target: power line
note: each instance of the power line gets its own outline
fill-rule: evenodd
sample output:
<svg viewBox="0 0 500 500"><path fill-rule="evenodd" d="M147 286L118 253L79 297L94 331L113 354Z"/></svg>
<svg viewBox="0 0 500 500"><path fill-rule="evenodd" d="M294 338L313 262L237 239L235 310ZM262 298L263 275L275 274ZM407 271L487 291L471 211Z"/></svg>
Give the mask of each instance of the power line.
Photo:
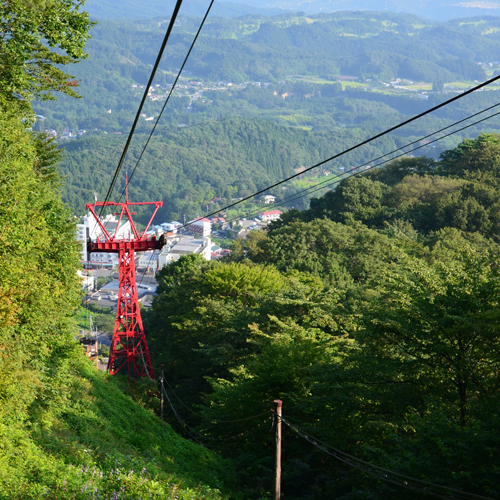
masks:
<svg viewBox="0 0 500 500"><path fill-rule="evenodd" d="M222 420L210 418L200 414L194 411L182 401L173 389L166 378L164 372L162 372L163 378L167 385L170 390L177 400L189 411L196 416L202 419L209 421L213 423L237 423L246 421L250 420L269 414L271 410L267 410L258 414L243 418L228 420ZM146 367L146 363L143 357L143 361ZM149 375L150 380L155 380L150 377ZM152 366L151 364L151 368L156 369ZM158 370L158 367L155 368ZM166 389L163 390L166 392Z"/></svg>
<svg viewBox="0 0 500 500"><path fill-rule="evenodd" d="M208 217L218 214L221 211L226 210L280 185L307 172L319 167L330 161L334 160L365 145L421 118L470 94L500 79L500 74L464 92L429 109L384 131L377 134L318 163L304 170L275 183L248 196L241 199L218 210L206 215ZM180 229L184 228L192 223L182 225Z"/></svg>
<svg viewBox="0 0 500 500"><path fill-rule="evenodd" d="M441 129L390 152L355 167L353 167L350 171L335 175L333 179L328 179L291 195L283 199L268 205L267 209L283 205L286 202L294 201L303 197L307 194L311 194L351 177L366 172L366 170L358 170L369 165L375 161L386 157L404 149L438 133L442 132L448 129L494 108L500 105L500 103L498 103ZM500 114L500 111L489 116L465 126L410 150L390 158L373 166L373 168L379 167L401 157L425 147L427 147L436 142L494 117ZM253 216L262 210L258 209L253 211L252 216ZM236 217L226 222L231 222L240 218Z"/></svg>
<svg viewBox="0 0 500 500"><path fill-rule="evenodd" d="M130 144L143 107L148 95L148 91L152 85L154 78L172 30L174 25L183 0L177 0L164 38L148 82L145 89L139 108L137 112L130 132L120 159L109 188L99 214L99 218L101 218L102 213L107 202L112 192L123 164L125 158Z"/></svg>
<svg viewBox="0 0 500 500"><path fill-rule="evenodd" d="M212 7L215 0L211 0L211 1L194 38L192 42L188 52L184 60L172 86L165 102L156 121L152 130L145 144L129 179L129 184L132 179L139 163L140 162L147 147L155 131L160 119L181 75L185 65L189 57L201 31ZM120 199L123 197L125 191L125 187L121 194Z"/></svg>
<svg viewBox="0 0 500 500"><path fill-rule="evenodd" d="M308 434L281 417L281 421L300 436L321 450L349 466L355 468L384 481L415 491L420 491L427 494L441 498L462 500L495 500L491 498L469 493L417 479L380 467L353 456L341 451L322 441Z"/></svg>
<svg viewBox="0 0 500 500"><path fill-rule="evenodd" d="M199 441L194 438L193 434L202 440L223 442L232 441L236 440L249 433L254 431L252 430L248 430L241 432L234 436L227 436L224 438L216 438L209 436L203 434L189 426L180 416L173 405L171 401L165 388L163 386L163 391L172 410L176 418L180 424L184 429L189 436L193 439L199 443ZM268 410L262 415L270 413L270 410ZM272 416L265 420L271 420Z"/></svg>
<svg viewBox="0 0 500 500"><path fill-rule="evenodd" d="M189 411L200 418L210 421L214 423L237 423L246 421L254 419L264 415L269 414L270 410L267 410L261 413L248 417L238 419L228 420L222 420L210 418L195 412L190 408L179 398L170 385L165 376L164 379L168 386L171 391L179 402Z"/></svg>
<svg viewBox="0 0 500 500"><path fill-rule="evenodd" d="M172 410L176 418L187 434L195 441L199 443L199 442L191 433L192 431L194 435L196 432L184 422L177 412L172 404L168 394L165 389L163 386L163 391Z"/></svg>
<svg viewBox="0 0 500 500"><path fill-rule="evenodd" d="M459 129L451 132L441 137L435 139L426 144L421 145L409 151L402 153L398 155L373 166L374 168L379 167L401 157L405 156L408 154L430 145L454 134L462 131L494 117L500 115L500 111L491 115ZM312 187L321 186L315 190L308 194L310 194L320 190L324 184L328 184L330 186L337 183L346 178L349 178L367 171L356 170L361 167L367 165L365 164L360 167L356 167L355 171L348 172L341 175L348 175L342 179L340 179L340 175L337 180L332 181L331 179L322 182ZM302 197L305 195L301 195L289 201L292 201Z"/></svg>
<svg viewBox="0 0 500 500"><path fill-rule="evenodd" d="M494 117L499 115L500 111L490 116L477 121L473 123L463 127L455 131L449 133L426 144L417 147L411 150L400 154L394 157L373 166L374 168L379 167L401 157L405 156L409 153L414 152L422 148L427 147L436 142L480 123ZM321 189L323 189L322 185L327 184L331 186L345 179L340 179L333 182L329 179L313 186L313 188L319 186L319 189L316 189L309 194L313 193ZM356 171L352 172L347 172L347 178L366 172L366 170L364 171L357 170L357 168L362 168L357 166ZM290 201L293 201L303 196L302 195L294 198Z"/></svg>
<svg viewBox="0 0 500 500"><path fill-rule="evenodd" d="M430 137L446 130L496 107L500 106L500 102L485 109L480 111L440 129L396 149L390 152L355 167L356 170L369 165L374 162L405 149ZM407 151L402 154L391 158L387 161L381 163L375 166L379 166L412 152L421 148L420 147ZM480 122L493 117L497 115L498 113L489 116L483 120L478 121L468 126L453 132L453 134L461 131ZM310 187L300 192L305 192L315 188L316 187L321 184L328 184L332 179L327 180ZM421 147L425 147L452 134L449 134L421 146ZM297 195L299 193L296 193L282 200L276 204L281 204L288 199ZM349 172L345 172L336 176L339 177L348 173Z"/></svg>

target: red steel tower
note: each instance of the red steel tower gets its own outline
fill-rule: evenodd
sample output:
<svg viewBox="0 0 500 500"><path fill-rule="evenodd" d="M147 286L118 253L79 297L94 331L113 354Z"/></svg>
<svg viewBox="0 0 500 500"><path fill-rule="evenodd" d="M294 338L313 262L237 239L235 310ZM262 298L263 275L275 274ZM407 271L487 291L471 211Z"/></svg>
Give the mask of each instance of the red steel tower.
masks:
<svg viewBox="0 0 500 500"><path fill-rule="evenodd" d="M114 375L127 365L128 377L139 378L147 375L154 379L154 373L143 327L138 300L135 270L135 252L161 249L164 244L163 235L158 239L154 236L150 237L146 234L157 211L162 206L162 202L129 203L127 186L126 203L104 202L96 202L92 204L87 204L86 208L91 212L100 228L102 237L94 241L88 240L88 252L100 252L117 253L119 262L119 287L117 311L108 364L109 374ZM154 205L155 209L143 233L139 233L132 219L134 213L130 211L129 207L139 205ZM113 231L106 230L107 223L101 221L95 211L96 207L118 207L118 221ZM122 232L119 236L120 223L130 221L130 230L127 235Z"/></svg>

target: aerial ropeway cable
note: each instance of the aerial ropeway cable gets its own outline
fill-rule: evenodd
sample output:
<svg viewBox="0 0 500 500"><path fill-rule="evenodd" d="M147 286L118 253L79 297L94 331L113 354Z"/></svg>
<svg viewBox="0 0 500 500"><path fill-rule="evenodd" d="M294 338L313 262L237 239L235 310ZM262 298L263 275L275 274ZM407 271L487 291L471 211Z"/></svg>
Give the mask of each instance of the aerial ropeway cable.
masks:
<svg viewBox="0 0 500 500"><path fill-rule="evenodd" d="M266 208L271 209L297 200L311 194L330 187L348 178L364 173L367 168L376 168L391 162L423 148L426 148L439 141L485 121L500 115L500 111L457 129L450 132L442 136L420 145L410 150L406 150L407 148L464 122L494 108L500 106L500 102L456 122L420 138L390 152L356 166L347 171L335 175L331 178L320 182L273 203L269 204ZM246 216L251 218L254 217L260 210L259 208ZM389 156L391 157L376 164L373 163ZM404 151L396 156L390 156L400 151ZM236 217L225 222L230 222L241 217Z"/></svg>
<svg viewBox="0 0 500 500"><path fill-rule="evenodd" d="M496 81L500 80L500 75L498 75L476 86L421 113L385 130L342 151L316 164L262 189L235 202L227 205L206 215L206 217L210 217L244 202L268 191L323 165L374 141L411 123L468 95L481 89L486 86L491 84ZM180 229L188 226L193 222L183 225Z"/></svg>
<svg viewBox="0 0 500 500"><path fill-rule="evenodd" d="M142 322L139 305L135 271L135 252L161 248L164 240L149 237L147 231L155 214L162 205L162 202L129 202L128 193L128 177L126 181L126 199L124 203L108 201L112 192L125 158L144 104L182 3L182 0L177 0L172 16L129 135L104 201L85 205L93 216L100 231L100 236L93 242L89 237L88 252L105 252L118 254L119 274L119 288L116 317L109 357L108 370L111 376L126 369L130 378L140 378L144 376L155 378ZM155 209L148 224L142 234L138 231L132 218L133 212L131 208L138 205L154 205ZM100 218L106 206L112 206L119 209L119 217L113 232L108 221L104 221ZM121 231L121 222L128 222L130 229L127 234ZM95 211L100 208L98 216Z"/></svg>
<svg viewBox="0 0 500 500"><path fill-rule="evenodd" d="M114 174L103 204L99 213L99 218L101 217L103 211L116 183L123 164L142 110L147 98L149 90L152 85L157 70L174 25L183 0L177 0L166 33L159 51L148 82L145 89L144 93L129 134L124 148Z"/></svg>

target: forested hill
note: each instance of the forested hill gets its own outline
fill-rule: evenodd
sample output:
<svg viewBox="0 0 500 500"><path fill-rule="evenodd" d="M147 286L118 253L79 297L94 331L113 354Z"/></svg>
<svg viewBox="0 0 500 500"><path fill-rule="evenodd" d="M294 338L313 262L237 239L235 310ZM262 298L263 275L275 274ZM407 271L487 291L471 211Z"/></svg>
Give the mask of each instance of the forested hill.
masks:
<svg viewBox="0 0 500 500"><path fill-rule="evenodd" d="M298 14L283 14L279 16L245 16L229 20L218 17L209 18L186 67L187 71L199 77L240 82L247 80L274 81L282 79L289 75L337 75L341 74L384 79L395 77L429 81L461 77L477 79L484 75L472 63L498 60L496 46L499 39L500 18L486 16L442 23L432 22L414 15L370 12L341 12L330 14L320 14L308 17ZM140 21L101 21L93 31L93 38L89 43L90 60L79 65L78 73L86 79L95 78L97 71L117 71L118 82L126 75L137 75L136 81L144 84L149 64L153 64L166 26L164 18ZM190 44L197 25L197 19L183 18L173 33L161 65L161 69L173 71L179 67ZM100 78L110 85L114 78ZM398 54L393 58L388 58L388 54ZM295 56L289 58L292 49Z"/></svg>
<svg viewBox="0 0 500 500"><path fill-rule="evenodd" d="M208 262L198 256L187 256L159 271L158 290L146 321L152 355L164 363L170 386L196 414L185 413L189 424L213 439L219 452L238 464L246 498L261 498L273 476L273 457L269 454L267 416L227 424L223 429L209 422L233 415L261 415L269 398L284 400L282 492L289 499L325 499L422 500L430 490L437 495L470 498L469 493L495 500L500 495L500 391L499 293L500 287L500 136L482 135L442 154L442 159L407 158L342 182L336 190L318 199L304 212L289 212L283 220L236 243L229 260ZM229 433L236 439L223 441Z"/></svg>
<svg viewBox="0 0 500 500"><path fill-rule="evenodd" d="M409 231L408 235L427 234L451 227L467 232L480 234L500 243L500 182L500 135L489 135L483 134L473 140L465 140L457 148L444 152L437 161L429 158L405 158L394 162L382 169L377 169L342 181L335 191L331 191L320 198L311 200L311 209L299 213L295 211L285 216L288 221L295 220L308 221L326 217L337 222L353 224L357 221L377 230Z"/></svg>
<svg viewBox="0 0 500 500"><path fill-rule="evenodd" d="M230 202L232 198L247 196L283 178L293 174L295 170L314 164L329 156L332 150L330 134L312 134L306 131L277 125L268 121L227 119L219 121L211 121L191 127L162 128L152 139L130 183L130 195L132 200L147 199L162 199L165 204L157 218L181 219L183 214L193 218L215 197L223 198L223 203ZM115 135L93 136L67 143L64 159L61 170L65 176L66 186L63 198L79 213L83 213L85 203L97 192L100 198L104 197L103 187L109 183L125 139ZM131 172L148 137L138 134L134 139L127 165ZM335 151L346 146L356 137L361 140L362 136L360 130L353 133L340 128L336 133ZM360 162L369 160L371 156L383 154L381 149L373 146L351 159ZM378 145L386 149L395 145L391 140ZM287 195L292 194L296 188L289 185ZM121 191L117 190L114 196L118 198ZM217 206L210 204L211 211Z"/></svg>
<svg viewBox="0 0 500 500"><path fill-rule="evenodd" d="M188 80L200 78L215 82L225 81L234 83L255 82L278 84L296 75L320 83L334 83L342 75L354 77L363 83L367 80L388 82L392 78L405 78L439 86L449 82L471 82L486 79L484 69L477 64L498 62L497 47L500 37L500 18L486 17L438 23L402 14L365 12L343 12L309 17L293 14L270 17L246 16L234 19L209 18L182 75ZM93 38L88 42L89 60L81 62L75 72L83 99L79 101L62 98L54 103L36 103L35 110L46 117L45 128L54 128L61 132L63 128L95 128L107 130L113 125L118 131L128 129L139 98L132 85L145 85L163 38L166 25L163 19L135 22L101 21L92 31ZM163 88L172 83L191 43L198 20L184 17L172 34L154 84ZM189 101L175 99L163 120L179 121L178 108L183 108L184 122ZM145 107L148 114L158 114L161 102ZM282 89L280 85L275 91L295 93L293 89ZM209 101L198 109L211 108ZM175 95L185 95L179 89Z"/></svg>
<svg viewBox="0 0 500 500"><path fill-rule="evenodd" d="M130 187L135 198L162 199L166 205L160 216L176 218L200 216L214 196L227 200L247 194L283 177L301 166L309 166L436 104L500 71L497 53L500 23L496 17L485 17L440 23L405 14L366 12L341 12L311 16L285 14L278 16L248 16L232 19L210 17L192 54L185 71L160 120L158 129ZM129 131L165 29L165 18L153 20L100 22L92 31L93 38L88 43L89 59L80 63L76 72L82 99L76 100L64 97L55 102L35 102L34 107L40 118L34 129L55 129L59 136L84 134L80 139L60 143L68 149L60 168L67 178L63 194L77 215L100 188L118 163L123 138ZM493 85L409 126L338 163L324 166L333 172L370 160L496 103L498 86ZM176 26L141 117L126 168L131 172L140 150L160 112L195 31L199 20L183 17ZM498 116L481 125L444 139L421 152L437 158L441 150L455 146L460 139L483 131L498 131L500 122ZM289 195L312 179L304 179L287 187ZM405 83L387 83L395 78L407 78ZM306 198L296 207L308 207Z"/></svg>
<svg viewBox="0 0 500 500"><path fill-rule="evenodd" d="M290 0L234 0L230 2L219 2L214 5L213 12L220 16L231 17L246 14L266 14L295 11L303 11L309 15L313 14L343 10L358 11L364 10L402 12L417 14L433 20L447 20L460 17L468 17L478 15L498 15L498 5L495 1L457 2L453 0L417 0L410 2L403 0L311 0L304 1ZM86 6L93 18L106 19L136 19L166 15L166 8L174 8L163 2L153 0L140 7L132 1L114 0L88 0ZM202 1L190 1L187 5L183 5L182 14L200 16L206 6Z"/></svg>

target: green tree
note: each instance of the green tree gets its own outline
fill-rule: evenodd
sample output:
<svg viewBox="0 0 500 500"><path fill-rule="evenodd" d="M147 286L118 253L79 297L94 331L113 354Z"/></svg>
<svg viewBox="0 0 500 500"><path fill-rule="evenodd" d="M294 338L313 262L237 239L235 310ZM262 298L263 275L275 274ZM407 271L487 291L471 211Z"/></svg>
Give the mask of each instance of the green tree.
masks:
<svg viewBox="0 0 500 500"><path fill-rule="evenodd" d="M76 80L68 81L72 77L64 72L59 66L73 62L77 62L85 58L84 48L88 37L88 32L93 23L89 22L88 13L80 10L84 2L77 2L73 0L12 0L0 3L0 85L2 96L9 99L16 98L31 99L35 98L48 99L53 98L53 92L58 91L73 96L77 96L73 88L77 85Z"/></svg>
<svg viewBox="0 0 500 500"><path fill-rule="evenodd" d="M353 226L348 226L326 219L315 219L310 222L293 222L280 228L270 231L268 238L261 243L266 262L274 264L280 270L284 272L294 270L310 273L320 277L326 282L340 288L350 287L354 283L363 282L380 268L398 257L398 251L392 245L387 237L360 224Z"/></svg>
<svg viewBox="0 0 500 500"><path fill-rule="evenodd" d="M382 274L376 285L380 291L370 303L365 341L383 359L388 358L397 359L401 364L401 373L406 373L423 392L436 391L452 419L464 426L469 423L471 408L477 409L496 389L499 373L496 368L500 362L500 345L497 334L498 326L497 295L500 284L500 276L489 255L483 251L479 252L470 244L459 250L452 250L455 255L455 259L428 265L421 258L405 259L399 262L397 267Z"/></svg>
<svg viewBox="0 0 500 500"><path fill-rule="evenodd" d="M433 81L432 86L432 91L435 92L442 93L444 90L444 84L443 80L442 80L437 79Z"/></svg>
<svg viewBox="0 0 500 500"><path fill-rule="evenodd" d="M76 274L79 264L78 247L74 238L75 228L72 218L62 203L51 182L38 174L36 146L31 135L26 132L17 105L4 107L0 119L0 322L0 344L4 350L7 363L0 365L0 396L3 402L1 412L7 412L24 407L30 404L45 391L50 391L61 382L58 377L65 371L65 359L72 353L71 318L80 298L80 287ZM13 375L17 379L16 383L7 383ZM8 368L12 362L15 369Z"/></svg>
<svg viewBox="0 0 500 500"><path fill-rule="evenodd" d="M51 138L43 133L34 133L34 144L36 155L34 163L34 169L38 176L53 186L58 187L60 183L60 177L57 169L57 165L60 161L64 151L58 147L55 138Z"/></svg>

